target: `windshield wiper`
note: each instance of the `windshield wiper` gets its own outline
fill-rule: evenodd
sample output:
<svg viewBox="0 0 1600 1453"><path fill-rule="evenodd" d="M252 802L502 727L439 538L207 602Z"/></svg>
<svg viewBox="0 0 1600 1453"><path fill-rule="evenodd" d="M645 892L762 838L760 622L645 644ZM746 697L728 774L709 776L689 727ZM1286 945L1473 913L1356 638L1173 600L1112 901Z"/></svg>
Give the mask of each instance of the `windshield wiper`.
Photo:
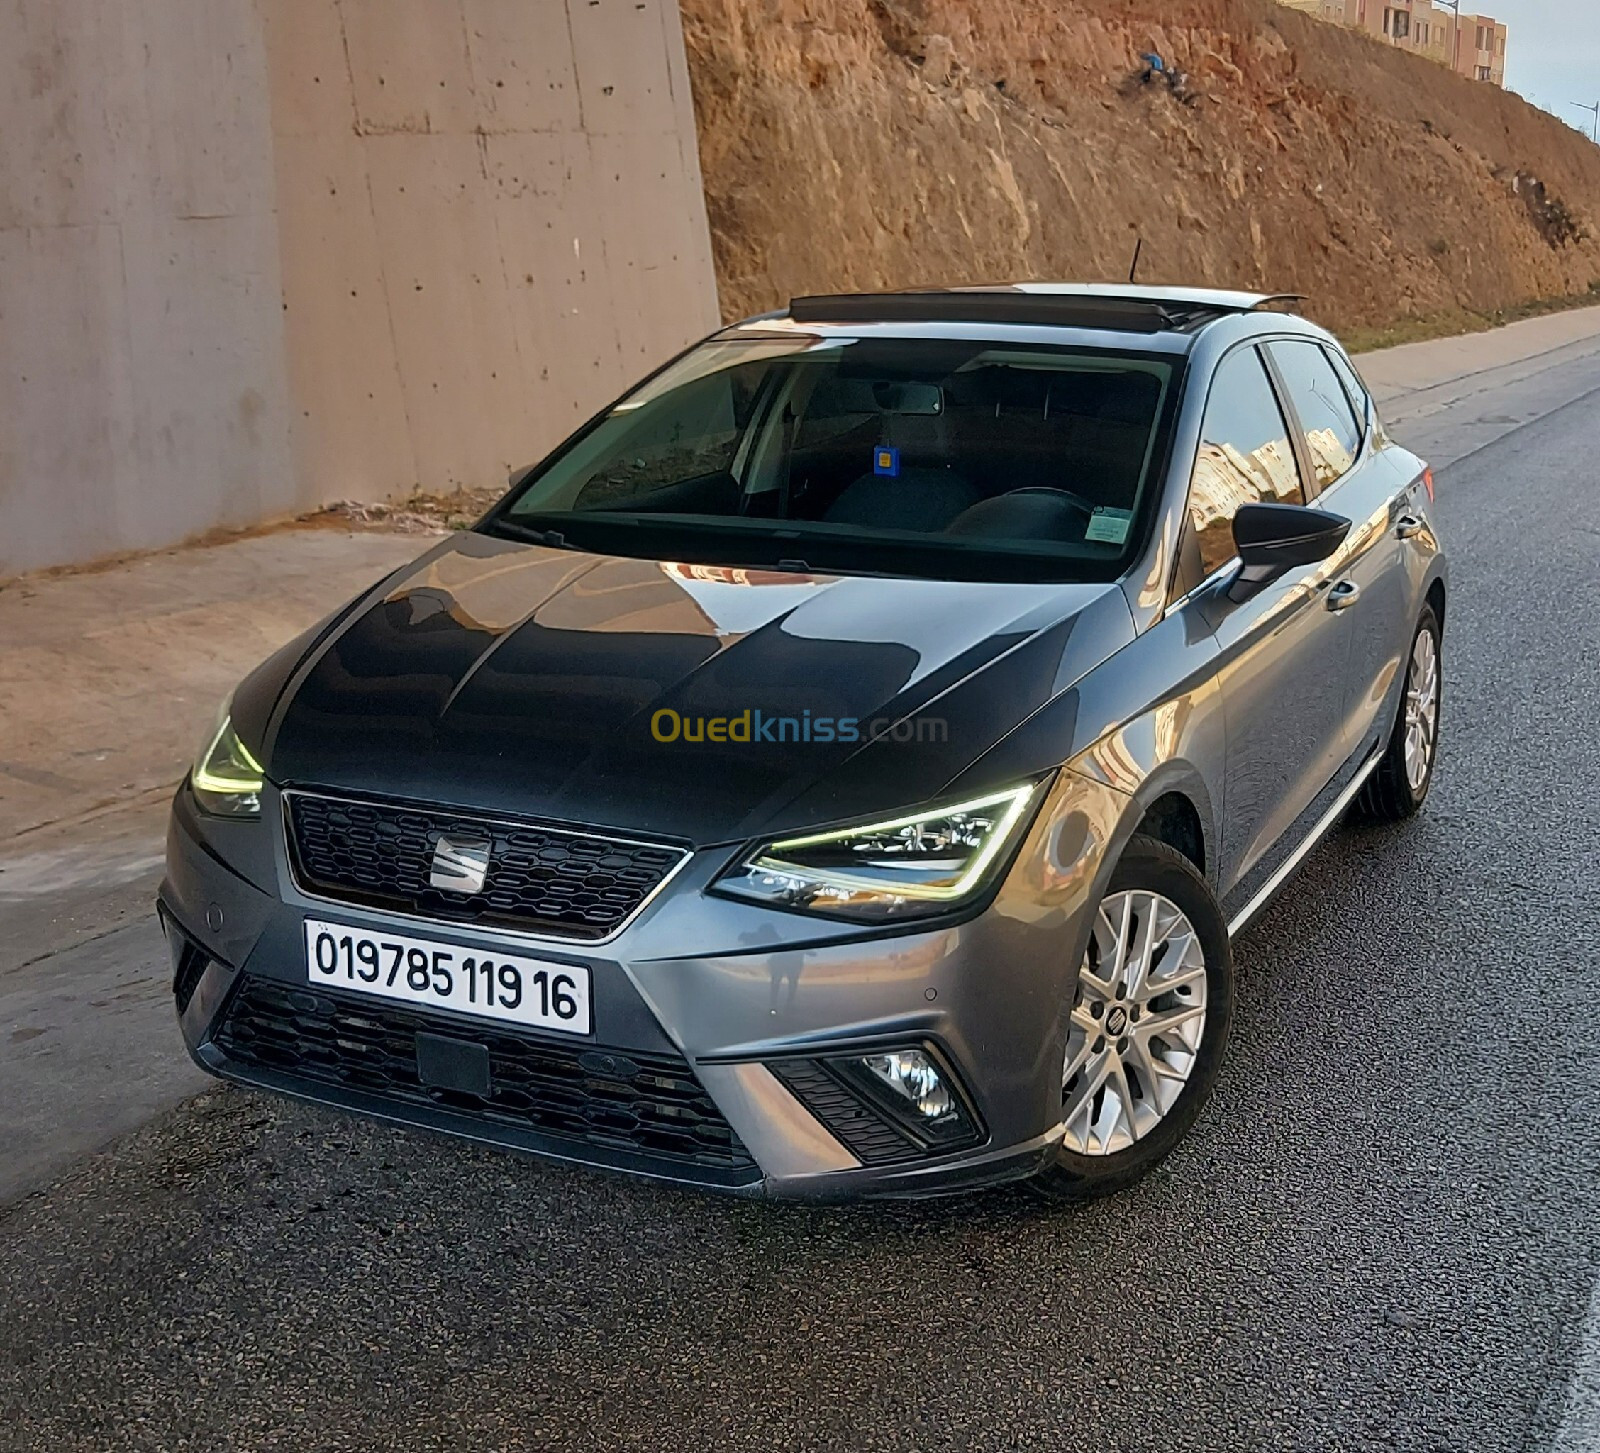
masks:
<svg viewBox="0 0 1600 1453"><path fill-rule="evenodd" d="M581 547L569 541L562 531L525 525L503 518L492 522L493 528L507 532L519 539L556 549L581 550Z"/></svg>

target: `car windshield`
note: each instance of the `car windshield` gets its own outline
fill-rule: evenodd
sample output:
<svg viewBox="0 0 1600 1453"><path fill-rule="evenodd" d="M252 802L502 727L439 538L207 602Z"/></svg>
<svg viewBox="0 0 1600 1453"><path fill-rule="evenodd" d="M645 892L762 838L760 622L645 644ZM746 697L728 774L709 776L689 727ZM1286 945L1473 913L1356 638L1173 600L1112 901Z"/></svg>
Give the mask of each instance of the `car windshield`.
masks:
<svg viewBox="0 0 1600 1453"><path fill-rule="evenodd" d="M539 466L485 523L490 532L539 538L597 552L702 564L970 579L1108 580L1117 577L1141 542L1160 451L1172 408L1177 360L1169 355L960 340L745 334L708 342L689 352L609 410Z"/></svg>

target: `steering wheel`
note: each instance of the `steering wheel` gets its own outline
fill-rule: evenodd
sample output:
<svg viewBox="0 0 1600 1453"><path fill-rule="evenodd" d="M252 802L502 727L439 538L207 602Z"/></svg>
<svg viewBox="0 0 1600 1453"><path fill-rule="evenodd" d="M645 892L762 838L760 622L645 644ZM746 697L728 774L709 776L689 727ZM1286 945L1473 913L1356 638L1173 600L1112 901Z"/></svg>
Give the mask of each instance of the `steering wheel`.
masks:
<svg viewBox="0 0 1600 1453"><path fill-rule="evenodd" d="M1006 492L1001 498L1038 498L1047 497L1055 499L1081 513L1086 522L1092 518L1097 507L1083 497L1069 490L1043 486L1030 486Z"/></svg>

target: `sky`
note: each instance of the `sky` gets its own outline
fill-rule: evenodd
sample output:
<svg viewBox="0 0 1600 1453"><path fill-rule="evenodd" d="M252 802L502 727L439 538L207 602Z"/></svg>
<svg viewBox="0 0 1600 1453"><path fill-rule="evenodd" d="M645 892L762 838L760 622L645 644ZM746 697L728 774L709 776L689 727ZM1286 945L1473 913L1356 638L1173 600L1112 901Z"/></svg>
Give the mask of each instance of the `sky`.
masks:
<svg viewBox="0 0 1600 1453"><path fill-rule="evenodd" d="M1506 85L1535 104L1589 133L1595 117L1569 103L1579 101L1589 104L1600 102L1600 0L1474 0L1461 8L1489 14L1508 25Z"/></svg>

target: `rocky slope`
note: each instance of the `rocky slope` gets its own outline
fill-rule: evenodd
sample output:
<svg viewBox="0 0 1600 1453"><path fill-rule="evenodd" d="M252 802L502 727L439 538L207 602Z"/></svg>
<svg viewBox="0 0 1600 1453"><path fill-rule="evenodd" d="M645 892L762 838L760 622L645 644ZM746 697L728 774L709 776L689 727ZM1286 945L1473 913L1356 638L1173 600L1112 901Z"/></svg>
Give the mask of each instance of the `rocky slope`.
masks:
<svg viewBox="0 0 1600 1453"><path fill-rule="evenodd" d="M1137 237L1144 239L1139 279L1300 291L1319 320L1343 328L1496 309L1600 288L1600 146L1508 92L1457 78L1433 62L1260 0L682 0L724 315L742 316L807 291L1038 277L1125 280ZM1190 96L1133 80L1143 51L1155 50L1190 73Z"/></svg>

